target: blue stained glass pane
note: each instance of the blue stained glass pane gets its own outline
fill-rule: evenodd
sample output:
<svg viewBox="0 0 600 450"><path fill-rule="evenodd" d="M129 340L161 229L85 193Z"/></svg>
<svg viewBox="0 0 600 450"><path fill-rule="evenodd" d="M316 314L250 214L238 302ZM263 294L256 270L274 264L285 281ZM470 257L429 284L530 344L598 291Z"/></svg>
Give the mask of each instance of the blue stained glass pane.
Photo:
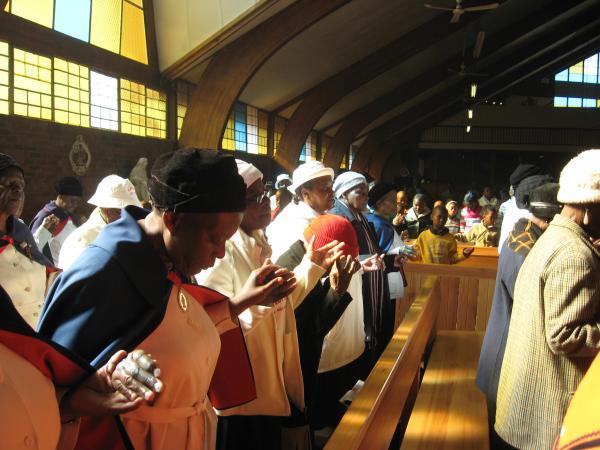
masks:
<svg viewBox="0 0 600 450"><path fill-rule="evenodd" d="M583 101L582 106L584 107L591 108L595 108L596 106L596 100L594 99L588 98L584 98Z"/></svg>
<svg viewBox="0 0 600 450"><path fill-rule="evenodd" d="M90 17L90 8L91 0L56 0L55 6L54 27L55 30L89 43Z"/></svg>
<svg viewBox="0 0 600 450"><path fill-rule="evenodd" d="M562 71L555 75L555 80L558 81L568 81L568 69L566 69Z"/></svg>
<svg viewBox="0 0 600 450"><path fill-rule="evenodd" d="M575 73L571 71L569 74L569 82L582 82L583 80L583 75L580 73Z"/></svg>
<svg viewBox="0 0 600 450"><path fill-rule="evenodd" d="M236 103L234 106L234 129L235 149L239 151L247 151L247 141L246 118L246 108L244 104Z"/></svg>
<svg viewBox="0 0 600 450"><path fill-rule="evenodd" d="M299 160L300 161L305 162L306 160L306 143L302 148L300 153Z"/></svg>
<svg viewBox="0 0 600 450"><path fill-rule="evenodd" d="M557 107L566 107L567 105L567 98L565 97L554 97L554 106Z"/></svg>
<svg viewBox="0 0 600 450"><path fill-rule="evenodd" d="M581 107L582 105L582 98L577 98L569 97L568 100L568 107Z"/></svg>

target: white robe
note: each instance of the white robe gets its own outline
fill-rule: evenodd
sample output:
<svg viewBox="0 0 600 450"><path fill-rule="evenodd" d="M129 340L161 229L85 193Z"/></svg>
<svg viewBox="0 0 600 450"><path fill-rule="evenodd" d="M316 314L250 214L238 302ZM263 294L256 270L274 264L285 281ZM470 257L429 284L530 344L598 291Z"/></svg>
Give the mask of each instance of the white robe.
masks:
<svg viewBox="0 0 600 450"><path fill-rule="evenodd" d="M306 228L314 218L318 217L320 214L302 201L297 204L293 203L288 204L267 228L266 233L273 252L272 258L275 261L284 253L298 240L303 239L304 232Z"/></svg>
<svg viewBox="0 0 600 450"><path fill-rule="evenodd" d="M304 390L300 362L294 308L298 306L324 273L324 269L305 258L294 271L298 282L297 288L286 298L277 302L271 307L257 305L249 308L239 316L240 325L244 333L256 384L257 399L244 405L226 410L218 411L219 415L259 415L286 416L290 414L289 400L293 402L300 410L304 410ZM211 288L229 297L239 294L253 270L261 266L269 252L265 248L260 235L253 238L240 229L226 242L226 250L224 258L217 260L214 266L196 276L198 283Z"/></svg>
<svg viewBox="0 0 600 450"><path fill-rule="evenodd" d="M87 221L71 233L64 242L61 248L57 267L63 270L67 270L86 248L92 243L107 224L101 216L99 208L95 208Z"/></svg>

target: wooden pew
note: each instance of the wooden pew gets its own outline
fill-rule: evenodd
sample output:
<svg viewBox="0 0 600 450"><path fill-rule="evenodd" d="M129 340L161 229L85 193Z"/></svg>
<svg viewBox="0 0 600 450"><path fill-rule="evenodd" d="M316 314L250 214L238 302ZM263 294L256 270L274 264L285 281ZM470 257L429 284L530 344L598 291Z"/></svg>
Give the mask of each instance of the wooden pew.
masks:
<svg viewBox="0 0 600 450"><path fill-rule="evenodd" d="M435 277L427 277L403 320L383 354L368 377L363 388L351 405L326 445L325 450L352 450L356 449L387 450L406 402L413 390L424 350L434 326L439 307L439 280Z"/></svg>
<svg viewBox="0 0 600 450"><path fill-rule="evenodd" d="M418 376L421 359L430 336L437 332L437 340L421 388L425 390L417 396L418 409L414 421L424 420L433 423L428 432L432 441L425 441L425 435L417 436L413 425L410 432L411 437L404 445L419 445L411 448L460 448L487 449L487 415L484 397L476 391L474 375L494 289L497 259L492 255L469 259L453 266L432 264L410 263L405 267L410 283L400 304L404 312L393 338L325 447L326 450L388 449L400 418L410 414L418 386ZM441 427L446 427L443 437L435 431ZM441 404L433 403L436 398Z"/></svg>
<svg viewBox="0 0 600 450"><path fill-rule="evenodd" d="M489 449L487 412L485 398L475 385L476 370L484 333L469 331L439 331L435 343L401 446L401 450L485 450Z"/></svg>

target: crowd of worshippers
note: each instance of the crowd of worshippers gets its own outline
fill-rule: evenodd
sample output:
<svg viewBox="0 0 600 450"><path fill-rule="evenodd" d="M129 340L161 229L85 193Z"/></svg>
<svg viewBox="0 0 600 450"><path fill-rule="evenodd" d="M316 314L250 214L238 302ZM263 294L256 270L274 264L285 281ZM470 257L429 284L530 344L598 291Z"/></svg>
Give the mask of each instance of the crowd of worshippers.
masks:
<svg viewBox="0 0 600 450"><path fill-rule="evenodd" d="M429 197L416 192L408 209L406 193L383 181L368 182L364 175L350 171L338 175L318 161L310 161L275 179L276 193L269 193L262 173L254 165L212 150L188 148L161 155L153 164L148 182L149 209L142 208L132 182L113 174L101 180L88 202L96 208L82 225L75 212L85 192L75 177L62 178L56 185L56 197L41 209L28 227L20 218L25 199L26 173L12 156L0 154L0 427L5 448L74 449L315 449L315 431L336 427L347 408L339 399L369 374L394 333L395 303L407 286L403 267L408 258L433 263L453 263L470 256L473 246L457 246L457 242L486 246L499 245L500 259L492 310L482 350L477 383L487 396L492 448L550 449L557 438L572 395L600 347L600 150L585 151L566 164L558 182L534 165L520 164L510 177L511 196L501 203L487 187L481 196L470 190L460 204L451 198L428 207ZM593 396L586 392L575 396L560 435L562 443L598 429L598 415L586 414ZM589 373L588 389L596 394L600 388L600 364Z"/></svg>

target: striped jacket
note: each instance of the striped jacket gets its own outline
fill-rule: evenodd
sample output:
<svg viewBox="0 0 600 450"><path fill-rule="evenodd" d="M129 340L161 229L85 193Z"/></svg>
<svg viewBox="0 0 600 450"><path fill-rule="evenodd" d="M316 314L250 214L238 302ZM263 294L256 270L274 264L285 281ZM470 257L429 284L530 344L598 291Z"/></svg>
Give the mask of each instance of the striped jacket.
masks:
<svg viewBox="0 0 600 450"><path fill-rule="evenodd" d="M518 275L515 288L513 309L499 382L495 430L510 445L523 450L549 450L559 431L569 400L600 347L600 252L594 248L582 228L568 218L557 215L526 258Z"/></svg>

